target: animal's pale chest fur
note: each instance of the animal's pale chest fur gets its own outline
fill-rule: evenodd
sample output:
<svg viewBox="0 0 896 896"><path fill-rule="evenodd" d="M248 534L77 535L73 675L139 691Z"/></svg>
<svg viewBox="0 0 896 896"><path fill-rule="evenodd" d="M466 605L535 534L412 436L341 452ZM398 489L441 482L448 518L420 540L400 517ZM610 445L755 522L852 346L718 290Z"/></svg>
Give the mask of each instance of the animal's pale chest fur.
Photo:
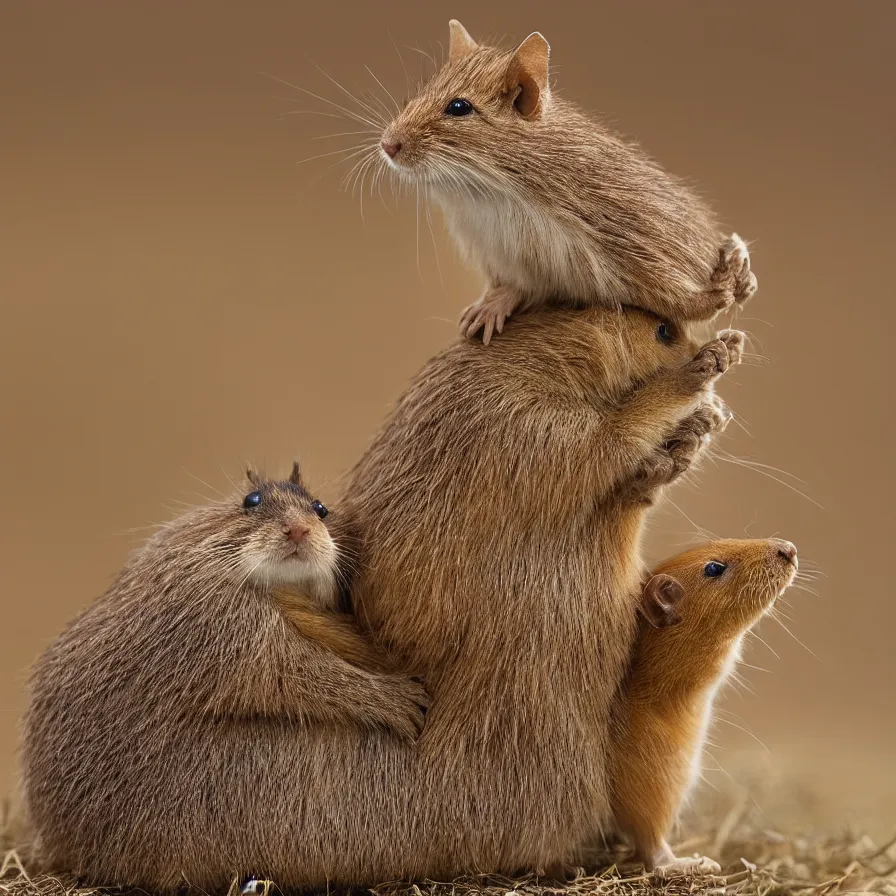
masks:
<svg viewBox="0 0 896 896"><path fill-rule="evenodd" d="M526 304L534 304L549 299L592 304L596 296L613 303L622 299L624 291L620 281L594 239L582 228L568 226L533 205L516 199L440 197L440 201L450 233L468 260L482 270L491 285L509 286L518 291Z"/></svg>

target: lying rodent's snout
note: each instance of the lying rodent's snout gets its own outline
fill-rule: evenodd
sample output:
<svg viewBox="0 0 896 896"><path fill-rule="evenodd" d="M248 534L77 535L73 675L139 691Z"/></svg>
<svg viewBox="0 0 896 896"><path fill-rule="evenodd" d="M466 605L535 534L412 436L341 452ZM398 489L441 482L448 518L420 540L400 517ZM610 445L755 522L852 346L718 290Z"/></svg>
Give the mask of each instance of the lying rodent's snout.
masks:
<svg viewBox="0 0 896 896"><path fill-rule="evenodd" d="M304 522L296 520L283 525L282 529L288 540L292 541L298 544L306 539L310 532L310 527Z"/></svg>
<svg viewBox="0 0 896 896"><path fill-rule="evenodd" d="M797 549L793 543L782 539L770 539L770 548L776 558L796 567L798 566Z"/></svg>

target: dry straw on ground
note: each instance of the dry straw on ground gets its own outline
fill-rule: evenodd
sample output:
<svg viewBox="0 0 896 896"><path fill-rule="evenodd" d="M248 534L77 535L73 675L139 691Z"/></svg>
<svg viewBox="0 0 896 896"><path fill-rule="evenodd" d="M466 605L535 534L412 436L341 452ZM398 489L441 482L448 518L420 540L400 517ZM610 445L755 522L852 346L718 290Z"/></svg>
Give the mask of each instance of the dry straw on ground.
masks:
<svg viewBox="0 0 896 896"><path fill-rule="evenodd" d="M703 804L685 824L689 833L676 842L678 854L700 853L712 856L721 862L724 871L720 877L660 879L624 863L624 856L595 856L594 863L563 884L531 876L515 879L488 877L467 878L450 882L387 883L366 892L376 896L613 896L638 896L653 893L672 895L710 893L720 896L819 896L863 892L896 896L896 839L887 844L875 844L868 838L847 830L827 834L806 829L798 834L773 829L748 790L736 797L713 800L727 806ZM64 876L47 876L29 861L26 850L14 851L16 835L8 825L0 844L0 896L105 896L105 891L80 887ZM260 891L266 896L275 896L276 887L267 883ZM236 896L240 889L235 881L230 892L219 896Z"/></svg>

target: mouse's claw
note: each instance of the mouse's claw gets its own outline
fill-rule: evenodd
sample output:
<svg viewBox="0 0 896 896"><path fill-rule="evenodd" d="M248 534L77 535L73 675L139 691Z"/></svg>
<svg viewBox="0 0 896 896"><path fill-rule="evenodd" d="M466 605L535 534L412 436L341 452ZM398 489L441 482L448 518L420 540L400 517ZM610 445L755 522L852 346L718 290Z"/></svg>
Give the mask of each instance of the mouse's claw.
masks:
<svg viewBox="0 0 896 896"><path fill-rule="evenodd" d="M466 308L461 316L459 327L460 336L472 340L481 330L483 344L487 346L495 334L502 334L507 319L520 305L520 297L516 292L505 287L493 287L486 291L480 299Z"/></svg>

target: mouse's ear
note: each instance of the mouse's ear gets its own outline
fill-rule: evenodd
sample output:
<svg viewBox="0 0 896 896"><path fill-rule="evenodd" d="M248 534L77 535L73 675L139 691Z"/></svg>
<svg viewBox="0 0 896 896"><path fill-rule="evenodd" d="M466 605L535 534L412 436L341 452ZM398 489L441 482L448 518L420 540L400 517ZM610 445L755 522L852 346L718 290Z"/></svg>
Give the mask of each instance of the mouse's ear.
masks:
<svg viewBox="0 0 896 896"><path fill-rule="evenodd" d="M676 579L666 574L658 574L651 577L643 587L642 598L639 609L644 618L655 628L665 628L679 624L683 620L675 608L684 596L685 592L683 587Z"/></svg>
<svg viewBox="0 0 896 896"><path fill-rule="evenodd" d="M549 98L549 66L550 48L548 43L541 33L535 31L521 43L514 52L507 70L506 83L507 90L512 94L514 106L525 119L536 119L540 117Z"/></svg>
<svg viewBox="0 0 896 896"><path fill-rule="evenodd" d="M469 34L462 24L458 20L452 19L449 23L449 30L450 34L449 45L449 54L448 59L449 63L453 63L466 56L478 49L478 45Z"/></svg>
<svg viewBox="0 0 896 896"><path fill-rule="evenodd" d="M255 467L251 465L247 465L246 470L246 477L251 485L258 486L263 479Z"/></svg>
<svg viewBox="0 0 896 896"><path fill-rule="evenodd" d="M304 486L302 477L300 464L299 460L294 460L291 473L288 481L300 487Z"/></svg>

